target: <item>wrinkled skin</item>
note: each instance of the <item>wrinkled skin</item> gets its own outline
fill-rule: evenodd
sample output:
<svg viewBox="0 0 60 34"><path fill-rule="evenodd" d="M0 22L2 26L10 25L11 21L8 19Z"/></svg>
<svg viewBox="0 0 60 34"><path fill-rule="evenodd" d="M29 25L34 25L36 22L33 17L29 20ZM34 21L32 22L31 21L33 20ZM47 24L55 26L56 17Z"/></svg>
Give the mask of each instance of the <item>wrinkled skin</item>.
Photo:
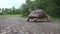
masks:
<svg viewBox="0 0 60 34"><path fill-rule="evenodd" d="M37 9L38 10L34 10L30 15L29 13L29 16L27 20L28 21L31 19L37 18L33 21L36 21L36 19L47 18L47 21L50 21L50 16L46 14L43 10Z"/></svg>

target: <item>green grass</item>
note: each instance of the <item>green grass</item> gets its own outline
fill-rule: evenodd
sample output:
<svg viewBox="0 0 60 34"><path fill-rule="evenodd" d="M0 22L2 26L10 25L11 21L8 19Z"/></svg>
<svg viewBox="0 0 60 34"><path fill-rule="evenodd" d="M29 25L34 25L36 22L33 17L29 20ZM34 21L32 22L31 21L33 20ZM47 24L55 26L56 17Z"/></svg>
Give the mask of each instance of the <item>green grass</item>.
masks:
<svg viewBox="0 0 60 34"><path fill-rule="evenodd" d="M20 14L12 14L14 15L10 14L5 14L7 15L0 15L0 17L18 17L27 18L27 16L23 16Z"/></svg>
<svg viewBox="0 0 60 34"><path fill-rule="evenodd" d="M14 15L10 14L6 14L8 15L0 15L0 17L17 17L28 18L27 16L23 16L20 14L12 14ZM51 21L56 22L60 22L60 17L51 17Z"/></svg>
<svg viewBox="0 0 60 34"><path fill-rule="evenodd" d="M6 14L8 15L0 15L0 17L6 17L4 16L8 17L12 16L10 17L15 16L22 16L18 14L12 14L14 15L10 14Z"/></svg>
<svg viewBox="0 0 60 34"><path fill-rule="evenodd" d="M58 22L60 22L60 17L51 17L51 21Z"/></svg>

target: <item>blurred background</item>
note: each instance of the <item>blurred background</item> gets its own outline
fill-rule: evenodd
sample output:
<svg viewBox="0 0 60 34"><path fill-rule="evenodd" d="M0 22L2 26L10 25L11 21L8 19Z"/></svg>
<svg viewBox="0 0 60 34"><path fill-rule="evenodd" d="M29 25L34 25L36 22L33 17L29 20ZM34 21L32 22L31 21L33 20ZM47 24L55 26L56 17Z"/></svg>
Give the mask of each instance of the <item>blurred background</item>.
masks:
<svg viewBox="0 0 60 34"><path fill-rule="evenodd" d="M33 10L38 9L36 8L42 9L48 14L53 17L60 17L60 0L0 0L0 15L5 15L10 14L14 15L12 14L18 14L24 16L28 16L30 14L30 10L29 9Z"/></svg>

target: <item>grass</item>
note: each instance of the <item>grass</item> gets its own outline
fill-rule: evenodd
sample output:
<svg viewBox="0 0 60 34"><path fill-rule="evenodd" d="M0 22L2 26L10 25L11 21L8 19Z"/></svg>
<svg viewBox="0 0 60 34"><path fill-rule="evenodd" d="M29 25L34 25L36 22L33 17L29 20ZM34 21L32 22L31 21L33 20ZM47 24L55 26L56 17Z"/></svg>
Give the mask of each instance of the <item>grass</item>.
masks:
<svg viewBox="0 0 60 34"><path fill-rule="evenodd" d="M51 21L56 22L60 22L60 17L51 17ZM29 18L26 16L21 16L24 18Z"/></svg>
<svg viewBox="0 0 60 34"><path fill-rule="evenodd" d="M8 15L0 15L0 17L17 17L28 18L27 16L23 16L19 14L12 14L14 15L10 14L6 14ZM60 22L60 17L51 17L51 21L58 22Z"/></svg>
<svg viewBox="0 0 60 34"><path fill-rule="evenodd" d="M8 17L12 16L10 17L15 16L22 16L18 14L12 14L14 15L10 14L6 14L8 15L0 15L0 17Z"/></svg>
<svg viewBox="0 0 60 34"><path fill-rule="evenodd" d="M60 17L51 17L51 21L58 22L60 22Z"/></svg>

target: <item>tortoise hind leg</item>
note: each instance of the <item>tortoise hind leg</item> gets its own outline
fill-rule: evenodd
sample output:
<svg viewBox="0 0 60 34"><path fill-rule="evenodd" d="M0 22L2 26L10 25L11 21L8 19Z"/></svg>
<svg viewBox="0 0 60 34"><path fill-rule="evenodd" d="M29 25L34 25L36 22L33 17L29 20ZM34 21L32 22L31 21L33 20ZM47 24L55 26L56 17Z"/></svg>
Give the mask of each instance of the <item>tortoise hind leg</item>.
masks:
<svg viewBox="0 0 60 34"><path fill-rule="evenodd" d="M51 17L49 16L47 16L47 21L50 22Z"/></svg>

